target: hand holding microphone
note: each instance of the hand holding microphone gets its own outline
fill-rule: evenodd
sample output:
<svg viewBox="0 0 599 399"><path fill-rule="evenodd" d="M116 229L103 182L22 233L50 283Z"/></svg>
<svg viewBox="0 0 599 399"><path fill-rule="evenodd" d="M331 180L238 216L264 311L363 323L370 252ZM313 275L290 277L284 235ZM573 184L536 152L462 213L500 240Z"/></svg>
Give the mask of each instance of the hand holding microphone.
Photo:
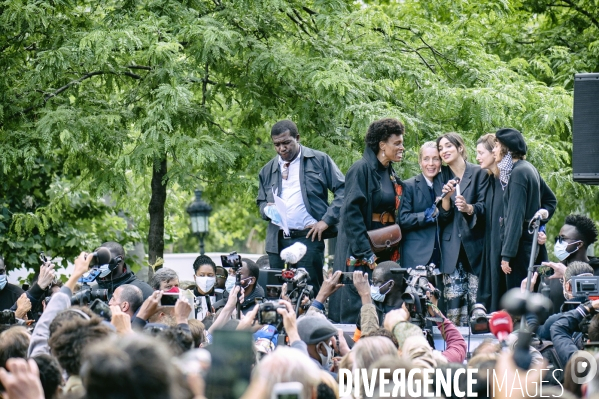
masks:
<svg viewBox="0 0 599 399"><path fill-rule="evenodd" d="M450 197L454 192L461 179L458 177L453 178L455 179L450 180L443 186L442 191L442 195L436 199L435 204L436 205L437 204L449 195Z"/></svg>

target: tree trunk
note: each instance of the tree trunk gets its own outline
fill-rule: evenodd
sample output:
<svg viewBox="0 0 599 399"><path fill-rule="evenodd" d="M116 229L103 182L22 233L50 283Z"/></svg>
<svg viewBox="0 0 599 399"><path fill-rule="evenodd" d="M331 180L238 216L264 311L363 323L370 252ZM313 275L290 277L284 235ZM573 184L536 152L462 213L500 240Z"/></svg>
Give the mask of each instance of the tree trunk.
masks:
<svg viewBox="0 0 599 399"><path fill-rule="evenodd" d="M151 199L148 208L150 219L150 223L148 236L149 256L149 264L155 264L157 257L163 257L164 249L164 229L165 205L167 194L167 184L168 180L165 177L167 173L167 164L166 153L162 158L154 161L151 185Z"/></svg>

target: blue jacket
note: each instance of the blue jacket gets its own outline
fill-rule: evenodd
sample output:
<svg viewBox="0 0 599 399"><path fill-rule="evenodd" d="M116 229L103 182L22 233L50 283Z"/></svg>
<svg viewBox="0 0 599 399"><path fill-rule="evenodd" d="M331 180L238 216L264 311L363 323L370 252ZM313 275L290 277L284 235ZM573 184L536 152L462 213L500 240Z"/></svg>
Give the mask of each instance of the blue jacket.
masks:
<svg viewBox="0 0 599 399"><path fill-rule="evenodd" d="M328 238L336 235L336 226L339 221L340 209L344 199L345 177L331 158L325 153L301 146L300 169L300 183L303 200L307 211L316 221L322 220L330 226L324 234ZM263 167L259 173L259 191L256 201L263 219L270 221L264 212L264 207L269 203L274 203L273 187L277 192L281 192L282 180L277 155ZM280 227L269 222L266 240L266 252L279 253L278 242L278 234ZM329 190L335 194L332 203L328 202Z"/></svg>

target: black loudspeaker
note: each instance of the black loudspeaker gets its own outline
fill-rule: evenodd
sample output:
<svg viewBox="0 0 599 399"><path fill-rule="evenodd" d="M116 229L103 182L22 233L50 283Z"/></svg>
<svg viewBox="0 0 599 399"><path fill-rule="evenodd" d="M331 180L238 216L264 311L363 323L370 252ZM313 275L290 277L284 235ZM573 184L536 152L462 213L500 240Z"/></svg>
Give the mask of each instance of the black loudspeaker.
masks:
<svg viewBox="0 0 599 399"><path fill-rule="evenodd" d="M573 180L577 182L586 184L599 185L599 73L575 74L574 91L573 134Z"/></svg>

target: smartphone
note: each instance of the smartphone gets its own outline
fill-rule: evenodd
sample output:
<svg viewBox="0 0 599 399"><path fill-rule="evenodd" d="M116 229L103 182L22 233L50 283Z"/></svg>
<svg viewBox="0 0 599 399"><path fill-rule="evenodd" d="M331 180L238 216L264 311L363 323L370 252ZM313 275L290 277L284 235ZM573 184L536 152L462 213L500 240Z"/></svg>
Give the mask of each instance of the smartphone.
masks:
<svg viewBox="0 0 599 399"><path fill-rule="evenodd" d="M303 385L298 382L286 382L284 383L278 383L274 384L273 389L271 395L271 399L303 399Z"/></svg>
<svg viewBox="0 0 599 399"><path fill-rule="evenodd" d="M554 275L555 271L552 267L545 265L533 265L534 269L538 272L539 275L543 275L544 276L549 277Z"/></svg>
<svg viewBox="0 0 599 399"><path fill-rule="evenodd" d="M160 305L163 306L174 306L179 298L180 297L180 293L163 293L161 298L161 302Z"/></svg>
<svg viewBox="0 0 599 399"><path fill-rule="evenodd" d="M253 336L251 331L240 331L219 329L213 332L213 343L207 347L212 359L212 363L205 379L206 385L206 391L205 396L209 398L230 399L236 399L242 396L249 384L253 364L255 363L254 344Z"/></svg>
<svg viewBox="0 0 599 399"><path fill-rule="evenodd" d="M99 316L103 318L108 321L110 321L112 317L112 314L109 305L97 298L92 302L90 306L90 310Z"/></svg>
<svg viewBox="0 0 599 399"><path fill-rule="evenodd" d="M353 272L343 272L342 275L340 283L343 284L349 285L353 285Z"/></svg>

